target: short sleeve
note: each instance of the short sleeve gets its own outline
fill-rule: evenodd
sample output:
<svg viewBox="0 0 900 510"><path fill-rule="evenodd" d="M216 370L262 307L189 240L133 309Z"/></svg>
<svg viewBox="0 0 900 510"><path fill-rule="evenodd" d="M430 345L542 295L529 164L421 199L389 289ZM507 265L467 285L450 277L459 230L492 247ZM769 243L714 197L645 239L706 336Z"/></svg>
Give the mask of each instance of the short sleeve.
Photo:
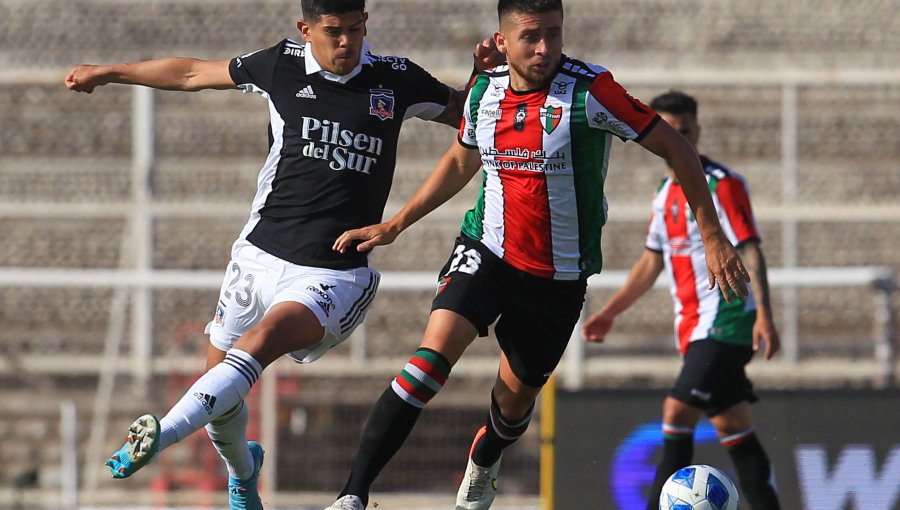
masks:
<svg viewBox="0 0 900 510"><path fill-rule="evenodd" d="M614 80L611 72L605 71L597 75L590 87L585 102L585 107L589 125L593 128L607 131L625 140L640 141L655 125L659 121L659 117L651 108L629 95L623 87Z"/></svg>
<svg viewBox="0 0 900 510"><path fill-rule="evenodd" d="M477 144L475 119L472 114L472 108L469 106L473 100L472 96L474 87L469 86L465 101L463 104L463 108L458 135L458 142L463 146L469 149L475 149L479 146Z"/></svg>
<svg viewBox="0 0 900 510"><path fill-rule="evenodd" d="M659 214L652 212L645 242L645 248L658 253L662 253L665 240L663 238L662 233L665 229L664 218Z"/></svg>
<svg viewBox="0 0 900 510"><path fill-rule="evenodd" d="M423 68L411 61L407 60L403 63L406 67L409 101L409 105L406 111L405 118L418 117L426 120L430 120L441 114L446 109L452 90L449 86L436 79Z"/></svg>
<svg viewBox="0 0 900 510"><path fill-rule="evenodd" d="M752 210L747 186L744 180L731 176L722 179L716 184L714 192L736 238L736 243L739 245L751 240L759 240L758 230Z"/></svg>
<svg viewBox="0 0 900 510"><path fill-rule="evenodd" d="M247 92L258 92L262 91L267 93L271 91L274 73L278 59L286 47L287 40L277 45L266 49L258 50L235 58L230 61L229 70L232 79L237 87Z"/></svg>

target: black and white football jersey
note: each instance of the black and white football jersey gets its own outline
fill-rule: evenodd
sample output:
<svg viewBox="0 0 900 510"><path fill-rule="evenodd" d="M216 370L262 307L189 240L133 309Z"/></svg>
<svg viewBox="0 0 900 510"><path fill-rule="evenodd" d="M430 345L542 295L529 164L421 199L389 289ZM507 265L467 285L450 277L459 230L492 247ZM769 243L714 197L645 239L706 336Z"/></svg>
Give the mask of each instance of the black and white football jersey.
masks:
<svg viewBox="0 0 900 510"><path fill-rule="evenodd" d="M359 68L345 78L335 82L323 76L309 46L286 39L275 46L235 58L230 63L230 74L236 85L246 92L259 93L267 100L270 114L270 151L258 179L258 190L253 202L251 216L241 235L259 248L287 261L306 266L345 269L367 265L367 254L348 249L345 255L331 250L335 239L346 230L381 222L393 177L399 133L403 120L415 116L429 120L444 111L452 90L407 58L374 55L364 46Z"/></svg>

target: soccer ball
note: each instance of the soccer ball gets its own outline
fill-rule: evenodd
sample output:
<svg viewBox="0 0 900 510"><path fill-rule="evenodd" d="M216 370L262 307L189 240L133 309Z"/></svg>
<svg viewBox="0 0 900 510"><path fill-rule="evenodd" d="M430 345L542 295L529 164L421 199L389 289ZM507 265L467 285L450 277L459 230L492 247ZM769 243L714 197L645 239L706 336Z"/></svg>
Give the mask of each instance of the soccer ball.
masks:
<svg viewBox="0 0 900 510"><path fill-rule="evenodd" d="M739 510L740 506L739 494L732 481L719 469L706 465L693 465L681 469L668 478L662 488L659 501L659 510Z"/></svg>

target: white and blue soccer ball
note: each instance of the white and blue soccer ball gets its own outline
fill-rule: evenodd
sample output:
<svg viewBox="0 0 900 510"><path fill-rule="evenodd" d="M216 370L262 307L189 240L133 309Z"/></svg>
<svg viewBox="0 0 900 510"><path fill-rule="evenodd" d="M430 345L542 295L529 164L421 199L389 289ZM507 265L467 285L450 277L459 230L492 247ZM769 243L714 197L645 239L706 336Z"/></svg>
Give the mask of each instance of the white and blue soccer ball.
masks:
<svg viewBox="0 0 900 510"><path fill-rule="evenodd" d="M740 510L740 500L738 492L733 482L721 471L714 467L706 465L692 465L679 470L669 477L662 488L659 501L659 510Z"/></svg>

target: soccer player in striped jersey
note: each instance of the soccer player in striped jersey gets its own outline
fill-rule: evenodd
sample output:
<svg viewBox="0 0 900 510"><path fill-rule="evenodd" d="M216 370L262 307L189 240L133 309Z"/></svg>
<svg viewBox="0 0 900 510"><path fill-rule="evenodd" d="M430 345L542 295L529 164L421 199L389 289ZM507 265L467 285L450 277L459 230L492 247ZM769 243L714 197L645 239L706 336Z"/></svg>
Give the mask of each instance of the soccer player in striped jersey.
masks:
<svg viewBox="0 0 900 510"><path fill-rule="evenodd" d="M683 359L683 367L663 405L663 453L649 497L647 510L655 510L663 484L672 473L692 463L694 428L703 413L707 415L734 462L745 498L754 509L777 510L779 505L772 481L773 475L767 454L755 434L749 404L757 400L744 369L756 350L763 346L765 359L770 359L780 347L779 337L772 319L765 263L745 181L739 174L701 155L706 178L723 228L730 242L736 246L751 277L751 293L743 299L726 302L718 292L709 291L705 281L706 265L703 242L694 216L685 203L684 189L672 168L660 185L652 205L652 214L644 253L631 269L627 281L601 309L588 318L583 327L583 336L589 341L602 342L617 315L629 307L652 286L660 273L665 269L675 307L676 342ZM696 100L682 92L672 91L655 98L650 106L696 147L700 133Z"/></svg>
<svg viewBox="0 0 900 510"><path fill-rule="evenodd" d="M286 354L299 363L311 363L345 340L364 319L377 291L380 274L368 265L368 255L360 252L337 253L331 249L334 239L347 229L365 226L381 220L393 179L399 133L405 119L416 117L458 127L465 92L446 86L406 57L374 55L367 46L365 0L302 0L303 19L297 23L303 43L287 39L273 46L228 60L211 61L186 58L171 58L124 64L75 66L64 80L68 89L88 93L108 83L134 84L169 90L238 89L259 94L268 105L270 149L259 178L250 218L234 245L214 317L205 331L210 335L206 371L161 420L147 413L131 424L125 444L106 461L114 478L127 478L150 462L158 453L204 427L229 470L229 503L231 510L261 510L257 480L265 454L261 446L245 437L249 411L243 400L266 366ZM494 47L481 43L475 50L475 66L483 69L502 61Z"/></svg>
<svg viewBox="0 0 900 510"><path fill-rule="evenodd" d="M460 191L483 165L483 189L474 208L466 214L455 248L441 273L431 315L420 347L382 395L367 424L347 483L331 509L360 510L367 505L371 483L406 439L426 403L436 395L468 345L493 323L502 352L485 424L476 434L456 504L456 509L487 509L495 497L501 453L527 430L536 396L556 367L578 319L584 300L587 276L601 271L600 234L607 212L603 189L612 137L635 141L668 161L682 184L705 242L710 288L717 282L727 301L747 295L747 278L739 256L720 225L695 148L649 108L627 94L606 69L562 54L563 12L561 0L499 0L499 31L494 34L495 45L506 55L507 63L477 75L471 82L458 139L407 205L388 222L346 232L336 240L334 248L341 253L355 246L361 252L391 242L402 231Z"/></svg>

